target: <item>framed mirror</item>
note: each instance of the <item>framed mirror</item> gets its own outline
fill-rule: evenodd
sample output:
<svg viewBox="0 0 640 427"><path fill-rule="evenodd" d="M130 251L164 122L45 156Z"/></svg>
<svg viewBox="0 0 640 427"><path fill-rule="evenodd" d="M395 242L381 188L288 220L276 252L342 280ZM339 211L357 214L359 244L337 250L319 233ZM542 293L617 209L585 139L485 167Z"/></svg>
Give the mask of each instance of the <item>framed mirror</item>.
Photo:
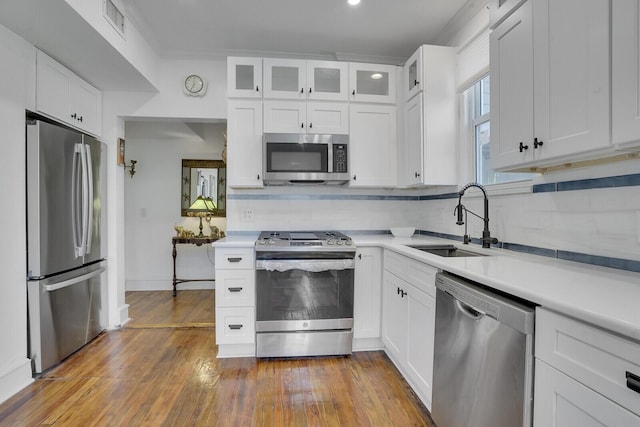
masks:
<svg viewBox="0 0 640 427"><path fill-rule="evenodd" d="M187 210L191 204L195 201L198 196L209 197L214 201L216 207L211 216L218 217L226 217L226 164L221 160L204 160L182 159L181 178L181 216L187 216Z"/></svg>

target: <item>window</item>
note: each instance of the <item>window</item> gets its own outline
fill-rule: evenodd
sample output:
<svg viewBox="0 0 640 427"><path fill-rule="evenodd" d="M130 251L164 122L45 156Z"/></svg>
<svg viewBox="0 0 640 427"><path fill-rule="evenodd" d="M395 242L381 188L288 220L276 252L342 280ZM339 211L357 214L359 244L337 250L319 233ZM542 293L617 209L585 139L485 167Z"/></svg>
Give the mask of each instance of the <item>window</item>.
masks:
<svg viewBox="0 0 640 427"><path fill-rule="evenodd" d="M532 178L535 174L525 173L511 173L497 172L491 169L490 159L490 78L488 75L479 80L466 90L463 97L468 104L466 109L468 117L466 122L470 127L471 139L473 143L475 177L475 181L483 185L499 184L517 181L528 180Z"/></svg>

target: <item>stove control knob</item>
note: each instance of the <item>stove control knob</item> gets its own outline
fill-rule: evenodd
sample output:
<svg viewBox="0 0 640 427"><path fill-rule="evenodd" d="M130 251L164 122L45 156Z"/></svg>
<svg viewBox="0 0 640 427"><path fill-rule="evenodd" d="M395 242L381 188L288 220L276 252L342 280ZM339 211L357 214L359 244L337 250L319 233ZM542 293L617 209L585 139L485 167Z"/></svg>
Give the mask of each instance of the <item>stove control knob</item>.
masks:
<svg viewBox="0 0 640 427"><path fill-rule="evenodd" d="M345 244L349 246L352 245L352 240L348 239L349 240L346 240Z"/></svg>
<svg viewBox="0 0 640 427"><path fill-rule="evenodd" d="M275 244L275 240L271 239L268 241L269 246L270 245L274 245Z"/></svg>
<svg viewBox="0 0 640 427"><path fill-rule="evenodd" d="M262 240L258 240L256 243L259 245L263 245L266 243Z"/></svg>
<svg viewBox="0 0 640 427"><path fill-rule="evenodd" d="M327 241L327 245L333 245L335 244L335 240L333 239L328 239Z"/></svg>
<svg viewBox="0 0 640 427"><path fill-rule="evenodd" d="M340 240L339 240L335 243L338 245L343 245L344 243L344 241Z"/></svg>

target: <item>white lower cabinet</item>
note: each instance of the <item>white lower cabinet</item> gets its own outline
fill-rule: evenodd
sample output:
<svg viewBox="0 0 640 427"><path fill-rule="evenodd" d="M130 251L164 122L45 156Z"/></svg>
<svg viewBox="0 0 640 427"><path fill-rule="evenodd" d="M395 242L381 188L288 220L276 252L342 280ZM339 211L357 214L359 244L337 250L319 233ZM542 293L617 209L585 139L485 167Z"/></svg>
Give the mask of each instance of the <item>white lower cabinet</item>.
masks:
<svg viewBox="0 0 640 427"><path fill-rule="evenodd" d="M633 386L627 379L628 374L640 376L640 343L540 307L536 312L536 317L534 427L563 426L640 426L640 393L632 390Z"/></svg>
<svg viewBox="0 0 640 427"><path fill-rule="evenodd" d="M427 408L431 411L435 322L435 275L438 269L391 251L385 251L383 279L383 322L382 337L385 351L400 371Z"/></svg>
<svg viewBox="0 0 640 427"><path fill-rule="evenodd" d="M249 247L235 247L215 246L215 299L216 341L219 358L234 357L249 357L255 355L255 258L253 246Z"/></svg>
<svg viewBox="0 0 640 427"><path fill-rule="evenodd" d="M382 275L382 249L377 247L357 248L355 266L353 345L353 351L374 350L382 348L381 335Z"/></svg>
<svg viewBox="0 0 640 427"><path fill-rule="evenodd" d="M538 359L535 366L534 427L577 427L599 427L603 426L622 427L640 426L640 417L627 410L568 376Z"/></svg>

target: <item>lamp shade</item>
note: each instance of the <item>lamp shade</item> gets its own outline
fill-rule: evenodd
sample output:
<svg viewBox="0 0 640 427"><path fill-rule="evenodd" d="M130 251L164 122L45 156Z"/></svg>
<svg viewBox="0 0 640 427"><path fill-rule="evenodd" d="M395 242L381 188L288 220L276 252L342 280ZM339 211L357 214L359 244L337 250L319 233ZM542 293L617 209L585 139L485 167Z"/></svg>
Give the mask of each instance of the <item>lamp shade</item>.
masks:
<svg viewBox="0 0 640 427"><path fill-rule="evenodd" d="M195 201L191 204L187 210L190 215L195 216L211 214L214 209L215 211L216 206L212 199L209 197L198 196Z"/></svg>

